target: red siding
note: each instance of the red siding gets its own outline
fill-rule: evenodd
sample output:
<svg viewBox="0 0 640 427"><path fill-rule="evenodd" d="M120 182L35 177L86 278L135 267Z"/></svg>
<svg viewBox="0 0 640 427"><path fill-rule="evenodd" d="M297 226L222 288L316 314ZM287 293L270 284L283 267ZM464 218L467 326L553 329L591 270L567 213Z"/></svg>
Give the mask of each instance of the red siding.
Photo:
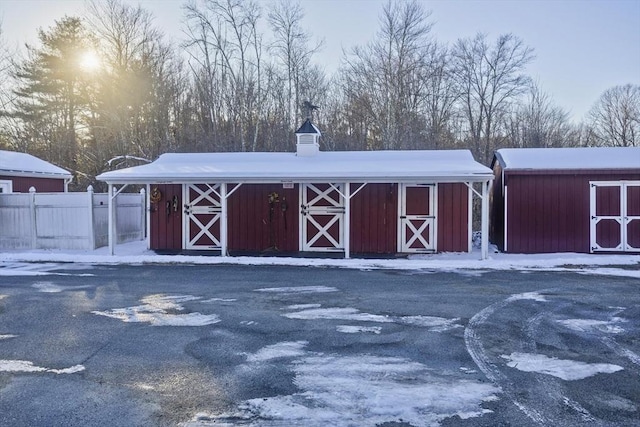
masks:
<svg viewBox="0 0 640 427"><path fill-rule="evenodd" d="M589 181L603 181L636 180L640 179L640 173L616 173L597 171L585 171L578 174L565 172L554 174L548 171L543 174L536 175L531 172L507 171L505 179L508 190L507 201L507 251L519 253L579 252L589 253L590 225L590 196ZM619 200L616 196L607 197L605 193L598 209L611 211ZM611 232L603 227L605 234ZM498 204L494 202L491 206L495 208ZM494 198L501 195L494 193ZM610 238L603 235L603 240Z"/></svg>
<svg viewBox="0 0 640 427"><path fill-rule="evenodd" d="M398 186L394 184L368 184L352 197L350 206L351 216L350 249L352 253L363 253L388 254L397 252L398 197L397 192ZM355 183L350 185L352 192L358 189L360 184Z"/></svg>
<svg viewBox="0 0 640 427"><path fill-rule="evenodd" d="M437 246L438 252L466 252L469 250L468 223L468 187L463 183L440 183L438 186L438 210L437 215L438 227Z"/></svg>
<svg viewBox="0 0 640 427"><path fill-rule="evenodd" d="M30 187L34 187L38 193L55 192L64 192L64 179L28 177L4 176L0 175L0 180L7 180L12 181L12 191L20 193L28 193Z"/></svg>
<svg viewBox="0 0 640 427"><path fill-rule="evenodd" d="M159 184L150 186L152 191L155 187L161 192L162 196L158 202L150 204L151 211L150 216L150 248L154 250L178 250L182 249L182 217L183 213L182 192L182 185L178 184ZM173 211L172 205L172 200L174 196L178 198L178 208L177 212ZM167 202L171 203L169 209L167 209Z"/></svg>
<svg viewBox="0 0 640 427"><path fill-rule="evenodd" d="M243 184L228 198L228 246L230 251L258 251L275 250L287 252L297 252L299 245L299 192L297 184L293 189L284 189L282 184ZM273 204L273 211L270 213L269 194L278 193L278 202ZM283 201L286 201L286 210L283 210ZM232 184L227 188L233 188Z"/></svg>

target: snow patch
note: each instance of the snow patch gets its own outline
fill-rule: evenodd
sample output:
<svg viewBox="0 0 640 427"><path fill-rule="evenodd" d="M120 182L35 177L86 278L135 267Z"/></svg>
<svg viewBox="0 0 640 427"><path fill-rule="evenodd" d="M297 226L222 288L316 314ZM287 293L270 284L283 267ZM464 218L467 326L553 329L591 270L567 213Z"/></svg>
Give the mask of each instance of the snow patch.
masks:
<svg viewBox="0 0 640 427"><path fill-rule="evenodd" d="M536 372L554 376L568 381L579 380L601 373L613 373L623 369L620 365L597 363L592 364L583 362L555 358L546 356L541 354L521 353L516 352L509 355L500 356L508 361L507 366L526 372Z"/></svg>
<svg viewBox="0 0 640 427"><path fill-rule="evenodd" d="M490 384L442 375L420 363L398 357L381 357L369 355L343 356L314 355L302 358L294 362L295 383L300 392L294 394L252 399L241 403L236 412L207 417L199 413L189 426L225 425L226 422L254 426L304 425L308 427L331 426L377 425L389 422L402 422L418 427L438 425L440 421L457 415L464 419L480 416L491 411L481 407L481 403L495 400L500 389Z"/></svg>
<svg viewBox="0 0 640 427"><path fill-rule="evenodd" d="M0 334L0 340L3 340L17 337L17 335L9 334Z"/></svg>
<svg viewBox="0 0 640 427"><path fill-rule="evenodd" d="M624 332L624 329L617 324L625 322L628 320L617 317L613 317L610 321L606 321L591 319L573 319L559 320L556 322L569 329L580 332L590 332L595 331L613 334L618 334Z"/></svg>
<svg viewBox="0 0 640 427"><path fill-rule="evenodd" d="M86 289L90 286L60 286L48 281L46 282L38 282L33 284L32 287L36 289L40 292L47 293L58 293L69 290L79 290Z"/></svg>
<svg viewBox="0 0 640 427"><path fill-rule="evenodd" d="M315 309L309 309L291 313L284 314L285 317L293 319L310 320L338 320L389 323L393 322L393 319L387 316L364 313L354 308L319 308Z"/></svg>
<svg viewBox="0 0 640 427"><path fill-rule="evenodd" d="M285 308L287 309L294 310L298 310L314 308L320 308L321 306L321 304L298 304L294 305L290 305Z"/></svg>
<svg viewBox="0 0 640 427"><path fill-rule="evenodd" d="M312 308L285 314L283 315L288 318L304 320L337 320L363 322L388 323L396 323L428 328L431 332L441 332L462 326L456 323L460 318L449 319L431 316L403 316L393 317L385 315L381 315L362 312L354 308Z"/></svg>
<svg viewBox="0 0 640 427"><path fill-rule="evenodd" d="M306 341L297 341L295 342L284 342L278 343L264 347L254 354L248 355L246 360L249 362L264 362L276 359L301 356L305 354L304 347L309 343Z"/></svg>
<svg viewBox="0 0 640 427"><path fill-rule="evenodd" d="M404 316L398 318L398 323L428 328L431 332L443 332L451 329L463 327L462 325L455 323L461 319L458 318L448 319L440 317L430 316Z"/></svg>
<svg viewBox="0 0 640 427"><path fill-rule="evenodd" d="M548 300L542 295L536 292L526 292L524 293L511 295L510 297L505 300L507 301L528 300L532 300L540 302L547 302Z"/></svg>
<svg viewBox="0 0 640 427"><path fill-rule="evenodd" d="M210 298L210 299L199 301L203 303L224 302L233 302L237 301L237 299L231 298Z"/></svg>
<svg viewBox="0 0 640 427"><path fill-rule="evenodd" d="M190 301L199 300L199 297L188 295L180 295L168 296L159 294L148 296L142 299L143 305L125 308L119 308L106 311L91 311L95 314L118 319L124 322L140 322L149 323L153 326L204 326L220 322L219 316L213 314L206 315L198 312L179 314L173 313L176 311L181 311L185 308L179 303Z"/></svg>
<svg viewBox="0 0 640 427"><path fill-rule="evenodd" d="M34 372L45 372L59 374L70 374L80 372L85 370L84 365L76 365L68 368L60 369L55 369L40 367L33 364L33 362L20 360L0 360L0 372L25 372L29 373Z"/></svg>
<svg viewBox="0 0 640 427"><path fill-rule="evenodd" d="M323 293L336 292L339 290L335 287L325 286L300 286L298 287L281 287L265 288L255 289L255 291L260 292L278 293L295 294Z"/></svg>
<svg viewBox="0 0 640 427"><path fill-rule="evenodd" d="M380 334L383 327L375 326L366 326L344 325L338 325L336 328L337 331L343 333L369 333Z"/></svg>

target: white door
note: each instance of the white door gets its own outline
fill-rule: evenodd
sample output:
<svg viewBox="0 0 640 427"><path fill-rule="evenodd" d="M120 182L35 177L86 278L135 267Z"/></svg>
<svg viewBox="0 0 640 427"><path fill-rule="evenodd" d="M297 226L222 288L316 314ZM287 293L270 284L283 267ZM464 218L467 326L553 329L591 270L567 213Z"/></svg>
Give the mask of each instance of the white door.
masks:
<svg viewBox="0 0 640 427"><path fill-rule="evenodd" d="M184 211L184 248L195 250L215 250L221 248L220 235L221 204L220 200L220 184L208 184L184 184L183 189Z"/></svg>
<svg viewBox="0 0 640 427"><path fill-rule="evenodd" d="M301 196L301 234L301 251L344 251L344 216L345 210L344 199L340 193L343 193L344 185L340 184L304 184L300 186Z"/></svg>
<svg viewBox="0 0 640 427"><path fill-rule="evenodd" d="M640 252L640 181L602 181L590 183L590 252Z"/></svg>
<svg viewBox="0 0 640 427"><path fill-rule="evenodd" d="M0 180L0 194L3 194L12 193L12 181L6 180Z"/></svg>
<svg viewBox="0 0 640 427"><path fill-rule="evenodd" d="M436 249L435 239L436 235L435 197L437 188L435 184L429 184L413 185L401 184L400 199L399 246L398 251L404 253L423 253L434 252Z"/></svg>

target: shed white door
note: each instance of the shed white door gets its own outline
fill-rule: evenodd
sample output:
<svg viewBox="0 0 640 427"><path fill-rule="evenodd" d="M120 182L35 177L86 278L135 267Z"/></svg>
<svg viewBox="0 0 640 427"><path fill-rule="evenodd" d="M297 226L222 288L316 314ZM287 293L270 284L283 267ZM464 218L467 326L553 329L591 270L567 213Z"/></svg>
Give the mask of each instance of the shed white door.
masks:
<svg viewBox="0 0 640 427"><path fill-rule="evenodd" d="M300 186L301 196L301 251L342 251L344 247L344 222L345 204L342 196L344 185L340 184L304 184Z"/></svg>
<svg viewBox="0 0 640 427"><path fill-rule="evenodd" d="M183 189L184 211L184 248L194 250L213 250L221 248L220 237L220 221L221 215L220 188L220 184L184 184Z"/></svg>
<svg viewBox="0 0 640 427"><path fill-rule="evenodd" d="M640 252L640 181L624 181L606 182L590 182L590 252Z"/></svg>
<svg viewBox="0 0 640 427"><path fill-rule="evenodd" d="M12 181L6 180L0 180L0 192L1 194L12 193Z"/></svg>
<svg viewBox="0 0 640 427"><path fill-rule="evenodd" d="M407 253L418 252L432 252L436 250L435 240L436 236L435 230L436 226L435 205L436 184L408 185L403 184L400 191L399 252Z"/></svg>

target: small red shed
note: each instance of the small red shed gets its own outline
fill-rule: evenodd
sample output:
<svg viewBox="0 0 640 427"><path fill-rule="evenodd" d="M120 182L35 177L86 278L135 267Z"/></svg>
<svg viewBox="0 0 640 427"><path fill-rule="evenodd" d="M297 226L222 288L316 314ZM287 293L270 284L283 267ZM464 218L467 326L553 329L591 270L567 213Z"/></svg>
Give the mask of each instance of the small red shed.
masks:
<svg viewBox="0 0 640 427"><path fill-rule="evenodd" d="M28 192L31 187L35 188L37 192L66 192L72 179L72 174L61 168L29 154L11 151L0 150L0 193L10 193L15 192L24 193Z"/></svg>
<svg viewBox="0 0 640 427"><path fill-rule="evenodd" d="M640 147L583 147L579 148L551 148L501 149L495 152L492 167L495 177L491 192L491 212L490 239L504 252L525 253L577 252L582 253L610 252L625 253L640 253Z"/></svg>
<svg viewBox="0 0 640 427"><path fill-rule="evenodd" d="M149 217L149 248L156 250L201 250L218 251L224 256L231 254L277 252L293 254L315 252L338 252L348 258L354 253L365 254L426 253L471 250L472 196L476 194L485 200L485 223L488 230L488 190L493 176L490 169L476 162L468 150L424 151L320 152L318 141L321 132L308 120L297 132L296 153L186 153L164 154L151 164L104 173L97 178L121 189L128 184L147 184L151 210ZM483 247L486 256L487 239Z"/></svg>

